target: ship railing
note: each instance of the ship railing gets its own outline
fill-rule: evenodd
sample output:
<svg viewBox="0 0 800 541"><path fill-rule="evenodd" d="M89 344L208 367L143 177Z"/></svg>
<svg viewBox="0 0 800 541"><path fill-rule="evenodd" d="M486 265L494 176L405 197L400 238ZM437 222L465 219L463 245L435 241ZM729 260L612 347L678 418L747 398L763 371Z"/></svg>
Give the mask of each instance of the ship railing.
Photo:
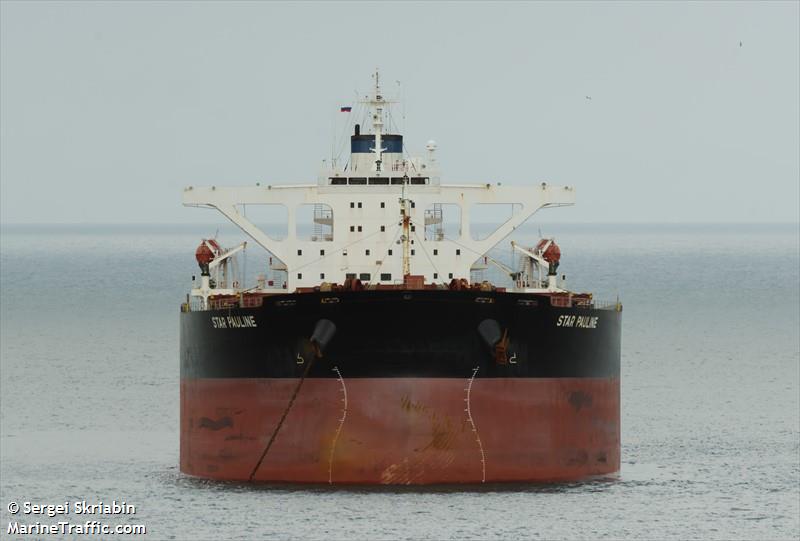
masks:
<svg viewBox="0 0 800 541"><path fill-rule="evenodd" d="M622 304L618 301L603 301L593 300L587 305L577 307L583 307L598 310L602 310L617 311L621 310Z"/></svg>
<svg viewBox="0 0 800 541"><path fill-rule="evenodd" d="M263 296L250 296L228 297L220 299L210 299L208 303L210 309L214 310L232 308L255 308L263 305Z"/></svg>
<svg viewBox="0 0 800 541"><path fill-rule="evenodd" d="M615 300L617 301L593 301L592 306L594 309L603 310L611 310L620 311L622 307L621 301Z"/></svg>
<svg viewBox="0 0 800 541"><path fill-rule="evenodd" d="M207 308L203 308L202 301L199 297L192 297L181 305L181 311L186 312L191 311L214 310L237 308L257 308L263 305L264 297L261 295L240 295L238 296L230 296L218 299L209 299ZM621 311L623 305L618 301L600 301L592 299L578 298L571 298L567 296L559 297L550 297L551 305L558 307L569 307L600 310Z"/></svg>
<svg viewBox="0 0 800 541"><path fill-rule="evenodd" d="M207 307L203 307L202 299L198 297L191 297L188 302L181 303L181 312L187 312L209 310L216 310L234 308L255 308L263 306L263 295L249 295L247 296L232 296L219 299L209 299Z"/></svg>
<svg viewBox="0 0 800 541"><path fill-rule="evenodd" d="M613 310L620 311L623 305L618 301L599 301L583 296L559 295L550 297L551 306L565 308L577 308L601 310Z"/></svg>

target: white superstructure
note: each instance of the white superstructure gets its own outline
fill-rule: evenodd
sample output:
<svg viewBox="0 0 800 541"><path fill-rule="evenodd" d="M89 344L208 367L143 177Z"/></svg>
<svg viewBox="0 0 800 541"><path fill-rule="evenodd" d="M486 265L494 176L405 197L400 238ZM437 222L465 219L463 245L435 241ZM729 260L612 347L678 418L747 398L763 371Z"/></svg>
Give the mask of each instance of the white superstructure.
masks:
<svg viewBox="0 0 800 541"><path fill-rule="evenodd" d="M348 278L356 278L366 285L403 283L404 274L423 275L426 283L448 283L452 279L469 278L473 264L483 262L488 251L541 208L575 204L574 188L538 183L534 186L502 186L498 184L441 184L435 156L436 144L428 142L426 158L408 157L401 135L384 132L385 113L391 102L382 96L377 73L373 95L363 102L372 111L370 133L362 133L359 125L354 126L349 160L343 167L329 166L315 184L279 184L242 187L186 187L183 196L183 205L215 208L273 255L273 268L286 271L285 291L318 286L322 283L342 283ZM288 217L288 235L282 239L272 238L247 218L243 209L256 205L283 205ZM514 210L509 219L483 239L475 239L470 228L471 211L480 204L506 204ZM297 232L298 212L303 205L313 205L315 232L310 238ZM539 276L533 284L535 271L531 266L528 279L515 281L522 290L557 289L553 276L545 283ZM442 209L460 209L458 233L449 235L442 234ZM532 254L531 265L542 266L541 254ZM208 293L194 290L192 294L207 297ZM407 213L408 221L404 232L403 212Z"/></svg>

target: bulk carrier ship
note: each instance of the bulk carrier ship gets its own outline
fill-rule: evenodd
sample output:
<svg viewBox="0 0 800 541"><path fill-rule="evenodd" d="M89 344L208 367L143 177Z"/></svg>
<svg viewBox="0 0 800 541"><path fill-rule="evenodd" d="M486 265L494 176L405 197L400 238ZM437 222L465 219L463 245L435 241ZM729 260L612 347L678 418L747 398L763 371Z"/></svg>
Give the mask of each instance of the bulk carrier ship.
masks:
<svg viewBox="0 0 800 541"><path fill-rule="evenodd" d="M201 271L180 313L180 470L187 475L220 480L340 484L426 484L569 481L617 472L620 462L620 370L621 304L596 302L591 294L570 292L558 274L561 252L553 239L542 239L532 247L511 243L520 265L513 270L487 253L541 208L574 204L575 189L541 183L531 186L441 183L435 143L429 141L425 158L409 157L398 130L384 129L392 102L383 96L376 72L373 92L359 103L371 126L352 125L349 160L340 168L332 159L315 184L279 184L244 187L186 187L183 204L216 209L268 252L272 279L261 276L251 288L240 282L235 263L246 243L226 250L214 239L203 239L195 253ZM471 228L470 212L480 204L509 204L514 213L491 233L477 240ZM247 218L246 209L255 205L283 205L288 216L286 238L276 239ZM507 286L469 278L492 263L510 275ZM296 228L304 205L313 210L314 233L305 237ZM456 209L457 232L445 235L446 209Z"/></svg>

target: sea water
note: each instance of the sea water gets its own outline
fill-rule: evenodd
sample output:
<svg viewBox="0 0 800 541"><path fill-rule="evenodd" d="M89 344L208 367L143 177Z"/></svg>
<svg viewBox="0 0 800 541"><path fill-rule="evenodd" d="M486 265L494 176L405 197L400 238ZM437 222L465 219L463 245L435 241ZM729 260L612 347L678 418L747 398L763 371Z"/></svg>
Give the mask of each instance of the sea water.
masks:
<svg viewBox="0 0 800 541"><path fill-rule="evenodd" d="M10 522L51 524L61 521L146 525L148 539L289 538L315 539L452 538L509 539L598 538L797 539L800 534L800 246L798 225L548 225L543 233L556 236L563 253L561 268L572 290L594 292L597 299L623 302L622 395L622 469L616 477L583 483L455 488L320 488L256 486L201 481L179 473L178 312L197 270L193 252L201 236L213 235L217 226L3 226L0 237L0 524L4 535ZM42 514L9 513L10 502L54 506L78 502L134 505L133 514ZM250 245L241 266L250 278L266 271L266 255ZM227 247L244 239L233 229L222 227L218 239ZM536 229L523 227L514 238L525 245L536 242ZM497 260L512 262L505 244L493 252ZM506 278L494 269L486 277L498 281Z"/></svg>

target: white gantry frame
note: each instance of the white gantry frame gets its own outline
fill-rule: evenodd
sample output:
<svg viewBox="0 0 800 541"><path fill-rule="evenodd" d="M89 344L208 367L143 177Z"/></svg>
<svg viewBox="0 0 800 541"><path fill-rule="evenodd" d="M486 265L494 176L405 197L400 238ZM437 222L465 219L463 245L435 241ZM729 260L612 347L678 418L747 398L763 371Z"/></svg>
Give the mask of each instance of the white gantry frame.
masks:
<svg viewBox="0 0 800 541"><path fill-rule="evenodd" d="M371 283L401 283L403 278L400 211L403 186L306 184L239 187L186 187L183 194L183 205L215 208L286 266L287 276L286 291L290 292L299 287L312 287L324 282L342 283L349 274ZM425 276L427 282L448 282L452 278L469 278L472 263L485 254L541 208L575 204L575 190L567 186L551 186L544 183L536 186L504 186L488 184L456 185L405 185L405 197L413 203L410 213L412 227L410 273ZM332 208L332 238L309 240L298 238L296 217L299 206L322 204ZM460 235L440 240L424 239L425 210L435 204L456 205L460 208ZM277 205L286 207L288 218L288 235L282 240L271 238L240 211L241 205ZM515 212L493 232L481 240L473 239L470 229L470 210L477 204L501 204L514 205Z"/></svg>

